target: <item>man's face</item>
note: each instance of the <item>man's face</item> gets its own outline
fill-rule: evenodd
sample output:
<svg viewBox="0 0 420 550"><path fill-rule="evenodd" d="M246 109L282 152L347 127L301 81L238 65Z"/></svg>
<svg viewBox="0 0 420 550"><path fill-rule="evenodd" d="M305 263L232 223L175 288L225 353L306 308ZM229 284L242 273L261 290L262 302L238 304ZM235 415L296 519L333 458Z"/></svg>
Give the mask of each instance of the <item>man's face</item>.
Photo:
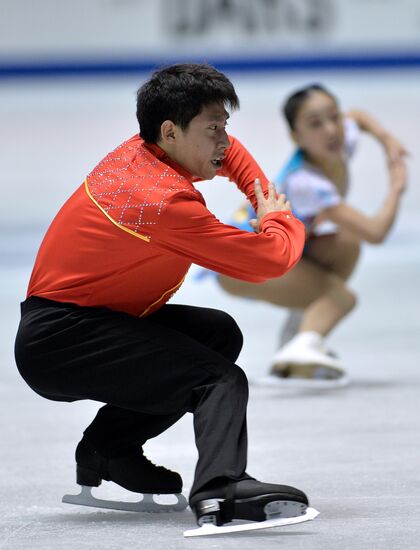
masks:
<svg viewBox="0 0 420 550"><path fill-rule="evenodd" d="M227 121L229 115L222 104L217 103L204 107L197 116L193 118L185 130L175 126L175 131L176 138L169 154L172 159L186 169L194 176L205 180L209 180L213 178L221 167L226 150L230 145L226 130Z"/></svg>

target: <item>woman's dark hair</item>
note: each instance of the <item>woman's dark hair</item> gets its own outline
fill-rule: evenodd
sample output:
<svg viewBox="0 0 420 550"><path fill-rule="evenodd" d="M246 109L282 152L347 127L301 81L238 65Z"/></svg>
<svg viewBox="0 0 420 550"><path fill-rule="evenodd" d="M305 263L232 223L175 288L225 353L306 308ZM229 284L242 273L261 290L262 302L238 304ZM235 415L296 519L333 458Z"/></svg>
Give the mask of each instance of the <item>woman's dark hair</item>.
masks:
<svg viewBox="0 0 420 550"><path fill-rule="evenodd" d="M319 84L312 84L298 90L288 97L283 107L283 113L288 123L291 130L295 130L295 124L298 113L303 104L310 95L314 92L321 92L332 98L337 104L338 102L335 96L323 86Z"/></svg>
<svg viewBox="0 0 420 550"><path fill-rule="evenodd" d="M199 114L204 107L213 103L222 103L231 110L239 108L239 100L232 84L226 76L208 64L178 64L156 71L149 80L137 91L137 118L140 128L140 135L146 142L153 143L159 141L161 124L166 120L170 120L185 130L192 119Z"/></svg>

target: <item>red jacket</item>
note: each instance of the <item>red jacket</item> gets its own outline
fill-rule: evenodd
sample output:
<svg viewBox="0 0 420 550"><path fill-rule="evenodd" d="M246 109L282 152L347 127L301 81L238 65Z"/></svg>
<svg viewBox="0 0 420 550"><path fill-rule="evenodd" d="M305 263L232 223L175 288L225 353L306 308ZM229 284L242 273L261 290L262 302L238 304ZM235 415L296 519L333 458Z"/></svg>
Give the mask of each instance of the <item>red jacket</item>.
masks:
<svg viewBox="0 0 420 550"><path fill-rule="evenodd" d="M190 265L194 263L229 276L253 282L259 282L282 275L292 268L300 258L305 238L303 225L289 212L270 213L262 219L261 234L250 233L222 223L207 209L201 193L194 188L192 176L169 158L157 145L146 144L138 136L134 136L105 157L63 206L51 224L40 247L29 285L28 296L34 295L61 302L69 302L83 306L104 307L138 316L149 314L167 302L183 281ZM250 200L255 208L254 181L259 176L265 191L267 180L257 163L235 138L230 137L231 145L227 150L220 175L228 176Z"/></svg>

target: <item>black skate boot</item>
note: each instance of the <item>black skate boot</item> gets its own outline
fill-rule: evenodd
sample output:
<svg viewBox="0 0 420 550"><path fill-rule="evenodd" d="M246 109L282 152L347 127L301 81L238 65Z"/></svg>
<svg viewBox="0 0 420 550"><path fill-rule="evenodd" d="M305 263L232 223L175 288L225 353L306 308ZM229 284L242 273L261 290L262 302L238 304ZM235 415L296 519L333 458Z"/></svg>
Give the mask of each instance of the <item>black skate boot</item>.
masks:
<svg viewBox="0 0 420 550"><path fill-rule="evenodd" d="M235 519L239 519L260 522L274 518L284 518L297 517L304 514L309 504L306 495L301 491L291 486L265 483L252 479L245 479L238 481L231 481L226 485L217 489L199 491L190 500L190 506L196 515L198 526L208 522L220 526L230 522Z"/></svg>
<svg viewBox="0 0 420 550"><path fill-rule="evenodd" d="M138 493L169 494L177 494L182 492L182 479L180 475L162 466L156 466L144 456L142 449L123 456L112 458L106 458L95 450L90 443L84 437L78 445L76 451L77 475L77 484L92 487L100 486L102 480L112 481L130 491Z"/></svg>

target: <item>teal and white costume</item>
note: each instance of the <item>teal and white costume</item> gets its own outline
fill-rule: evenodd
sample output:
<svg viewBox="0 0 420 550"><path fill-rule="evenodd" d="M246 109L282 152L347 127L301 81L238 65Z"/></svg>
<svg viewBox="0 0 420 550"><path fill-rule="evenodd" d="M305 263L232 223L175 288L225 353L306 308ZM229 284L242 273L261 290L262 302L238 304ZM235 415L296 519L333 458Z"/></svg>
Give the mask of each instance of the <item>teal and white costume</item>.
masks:
<svg viewBox="0 0 420 550"><path fill-rule="evenodd" d="M334 232L336 226L330 222L325 222L314 227L313 223L316 216L325 209L336 205L343 201L349 186L349 181L342 197L334 184L318 169L306 161L302 150L297 149L277 175L274 180L278 193L284 193L291 203L293 213L305 224L308 234L317 235ZM345 141L344 154L346 163L353 155L361 132L353 119L347 118L344 121L344 135ZM253 207L249 205L236 211L230 223L244 230L252 231L249 220L256 217Z"/></svg>

